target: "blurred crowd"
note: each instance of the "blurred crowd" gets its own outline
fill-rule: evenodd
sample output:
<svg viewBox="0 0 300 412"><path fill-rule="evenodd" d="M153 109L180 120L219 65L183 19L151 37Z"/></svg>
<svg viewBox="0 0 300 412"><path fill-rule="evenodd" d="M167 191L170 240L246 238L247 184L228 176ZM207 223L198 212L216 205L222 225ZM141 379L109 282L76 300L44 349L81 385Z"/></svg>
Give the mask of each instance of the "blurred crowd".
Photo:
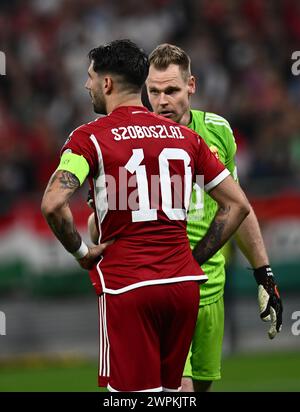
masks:
<svg viewBox="0 0 300 412"><path fill-rule="evenodd" d="M292 74L292 52L300 49L300 0L121 0L0 0L0 50L6 54L6 75L0 77L0 215L5 213L22 195L40 198L50 174L58 163L59 151L70 132L79 125L95 118L88 94L84 89L88 63L87 54L90 49L102 43L119 38L130 38L149 52L159 43L170 42L183 47L192 57L192 72L197 78L197 94L193 101L194 108L215 112L229 119L235 134L239 153L237 159L240 178L244 186L259 185L270 178L278 185L277 189L299 187L300 175L300 77Z"/></svg>

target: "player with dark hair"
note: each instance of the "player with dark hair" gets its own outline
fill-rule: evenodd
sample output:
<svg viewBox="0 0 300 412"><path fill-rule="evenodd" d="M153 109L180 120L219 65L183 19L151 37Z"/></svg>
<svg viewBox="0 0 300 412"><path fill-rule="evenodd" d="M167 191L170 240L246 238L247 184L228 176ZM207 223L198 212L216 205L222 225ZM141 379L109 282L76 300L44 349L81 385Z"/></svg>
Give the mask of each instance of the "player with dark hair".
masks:
<svg viewBox="0 0 300 412"><path fill-rule="evenodd" d="M90 62L86 86L91 96L95 111L108 115L79 127L73 131L62 149L60 163L49 182L42 201L42 211L49 225L66 250L72 254L83 268L90 270L90 276L99 298L103 324L102 347L106 349L101 353L102 371L110 375L108 387L110 391L176 391L180 387L183 368L194 330L199 304L199 284L208 279L199 266L216 252L234 232L249 212L248 203L242 191L231 177L229 172L216 158L198 135L187 128L149 112L141 103L141 88L147 76L149 64L144 52L129 40L118 40L92 50L89 54ZM207 234L192 252L186 234L186 221L193 181L200 175L204 176L204 187L218 203L219 208ZM99 238L98 246L91 248L84 243L76 228L68 201L87 177L91 186Z"/></svg>
<svg viewBox="0 0 300 412"><path fill-rule="evenodd" d="M212 151L231 173L236 181L237 175L234 158L236 150L236 145L232 130L227 120L217 114L191 109L190 100L195 91L195 78L191 73L191 62L189 56L179 47L169 44L163 44L156 47L149 56L150 68L147 82L147 88L149 100L155 113L186 126L200 134ZM210 279L201 288L201 295L198 320L190 351L184 371L183 386L183 391L206 391L210 389L213 380L220 379L222 344L224 329L224 307L223 298L225 279L225 259L220 250L201 267ZM236 239L241 250L254 269L254 275L258 285L258 296L260 316L264 320L271 320L271 325L268 333L272 340L280 330L282 322L282 305L266 251L257 219L251 207L250 213L236 233ZM201 220L193 218L199 211L195 209L190 212L187 227L187 232L191 247L194 251L198 242L206 233L216 212L218 206L210 194L204 193L203 216Z"/></svg>

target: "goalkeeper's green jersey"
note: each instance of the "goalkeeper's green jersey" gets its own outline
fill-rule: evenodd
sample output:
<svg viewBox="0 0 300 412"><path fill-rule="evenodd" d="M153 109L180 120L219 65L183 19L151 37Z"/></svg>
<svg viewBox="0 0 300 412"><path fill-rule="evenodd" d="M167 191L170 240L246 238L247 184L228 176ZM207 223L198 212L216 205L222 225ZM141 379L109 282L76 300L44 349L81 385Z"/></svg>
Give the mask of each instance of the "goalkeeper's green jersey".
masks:
<svg viewBox="0 0 300 412"><path fill-rule="evenodd" d="M210 148L227 168L236 180L237 178L234 158L236 151L236 145L234 137L228 121L218 115L211 113L194 110L191 110L191 121L188 127L198 133L204 140ZM211 259L201 266L204 271L208 276L208 281L201 286L201 291L200 306L206 305L216 301L224 294L225 272L225 259L220 249ZM207 193L203 192L203 197L204 208L200 221L196 215L197 211L190 210L187 226L187 232L190 244L192 249L204 236L214 217L218 207L216 202ZM197 196L193 190L193 197Z"/></svg>

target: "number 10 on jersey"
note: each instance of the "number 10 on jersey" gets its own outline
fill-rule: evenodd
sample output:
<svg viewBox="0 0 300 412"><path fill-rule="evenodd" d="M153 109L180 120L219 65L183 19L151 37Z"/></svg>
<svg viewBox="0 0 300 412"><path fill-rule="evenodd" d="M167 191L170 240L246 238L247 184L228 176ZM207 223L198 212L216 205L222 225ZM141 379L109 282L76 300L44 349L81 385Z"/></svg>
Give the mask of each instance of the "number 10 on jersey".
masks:
<svg viewBox="0 0 300 412"><path fill-rule="evenodd" d="M177 148L164 148L158 157L160 190L162 203L162 210L170 220L185 220L187 216L187 211L189 207L192 185L192 171L190 165L191 160L189 155L185 150ZM150 204L149 187L146 166L141 164L144 159L144 153L143 149L133 149L132 155L126 164L125 169L132 174L136 174L136 178L139 201L139 209L132 211L132 221L137 222L157 220L157 209L151 208ZM169 160L182 160L184 167L184 176L171 176ZM172 183L173 183L177 198L175 197L173 206L172 197ZM184 209L176 206L184 204ZM184 186L184 190L182 192L182 186ZM182 185L183 179L185 183ZM177 197L179 193L180 198Z"/></svg>

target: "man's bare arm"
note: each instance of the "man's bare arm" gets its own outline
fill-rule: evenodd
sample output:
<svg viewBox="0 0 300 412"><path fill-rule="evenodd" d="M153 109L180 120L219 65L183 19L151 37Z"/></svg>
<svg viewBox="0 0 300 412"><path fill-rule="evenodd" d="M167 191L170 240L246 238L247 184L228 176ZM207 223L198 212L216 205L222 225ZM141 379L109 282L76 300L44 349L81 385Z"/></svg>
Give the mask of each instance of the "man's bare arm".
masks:
<svg viewBox="0 0 300 412"><path fill-rule="evenodd" d="M271 268L269 265L269 261L260 229L256 216L252 208L251 207L250 213L236 232L235 238L240 249L248 260L254 270L253 273L258 285L258 299L259 311L261 319L265 321L271 321L271 325L268 332L270 339L273 339L281 329L282 325L282 316L283 308L277 285Z"/></svg>
<svg viewBox="0 0 300 412"><path fill-rule="evenodd" d="M235 183L231 176L230 175L209 193L212 198L218 203L219 208L206 234L198 243L193 250L193 254L198 263L201 265L216 253L225 243L229 239L249 213L250 209L250 206L248 201L240 187Z"/></svg>
<svg viewBox="0 0 300 412"><path fill-rule="evenodd" d="M49 182L44 194L42 202L42 212L46 219L50 227L55 235L63 245L68 252L73 253L80 248L81 238L74 224L73 217L68 202L70 198L80 186L79 180L71 172L61 170L54 173Z"/></svg>
<svg viewBox="0 0 300 412"><path fill-rule="evenodd" d="M252 266L252 268L257 268L265 265L269 265L269 261L260 229L256 216L252 207L250 207L250 212L246 219L242 223L238 229L235 235L235 239L240 249L247 259Z"/></svg>
<svg viewBox="0 0 300 412"><path fill-rule="evenodd" d="M50 180L43 196L41 208L44 216L53 232L68 252L75 254L79 264L85 269L90 269L94 264L107 246L107 244L102 244L95 247L88 247L84 244L84 256L76 256L83 243L80 235L76 228L71 210L68 203L70 198L80 186L79 181L75 175L67 171L59 170L54 173Z"/></svg>

